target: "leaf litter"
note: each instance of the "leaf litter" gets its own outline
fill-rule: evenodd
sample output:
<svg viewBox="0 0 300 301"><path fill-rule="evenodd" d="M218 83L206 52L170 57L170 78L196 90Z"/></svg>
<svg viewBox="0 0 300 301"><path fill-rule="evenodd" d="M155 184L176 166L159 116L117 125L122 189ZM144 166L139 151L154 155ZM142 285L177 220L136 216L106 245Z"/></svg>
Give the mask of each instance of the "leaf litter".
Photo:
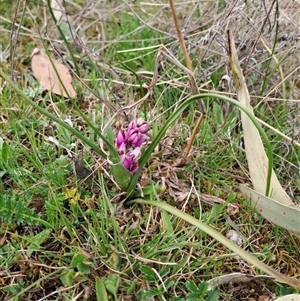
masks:
<svg viewBox="0 0 300 301"><path fill-rule="evenodd" d="M70 73L67 67L60 63L56 60L52 58L50 59L40 48L35 48L31 55L31 67L34 75L37 80L43 88L56 94L67 98L71 97L72 98L76 98L76 93L72 85L72 78Z"/></svg>

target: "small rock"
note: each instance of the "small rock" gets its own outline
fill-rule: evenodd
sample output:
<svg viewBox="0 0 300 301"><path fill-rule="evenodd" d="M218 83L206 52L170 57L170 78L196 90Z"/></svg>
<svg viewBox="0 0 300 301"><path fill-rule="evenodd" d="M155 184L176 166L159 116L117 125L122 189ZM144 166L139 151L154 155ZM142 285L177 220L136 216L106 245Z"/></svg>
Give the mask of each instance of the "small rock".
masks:
<svg viewBox="0 0 300 301"><path fill-rule="evenodd" d="M226 235L227 238L232 241L239 245L241 245L243 241L243 238L234 230L229 230Z"/></svg>

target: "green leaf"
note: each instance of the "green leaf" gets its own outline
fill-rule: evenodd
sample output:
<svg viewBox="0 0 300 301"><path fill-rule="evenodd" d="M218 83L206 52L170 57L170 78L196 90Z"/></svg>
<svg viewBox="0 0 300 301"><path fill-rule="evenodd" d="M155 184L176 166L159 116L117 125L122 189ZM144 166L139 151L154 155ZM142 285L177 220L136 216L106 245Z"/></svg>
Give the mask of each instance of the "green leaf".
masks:
<svg viewBox="0 0 300 301"><path fill-rule="evenodd" d="M107 126L106 133L107 138L111 145L114 145L115 141L114 143L114 139L115 139L113 131L111 126L109 126L111 125Z"/></svg>
<svg viewBox="0 0 300 301"><path fill-rule="evenodd" d="M164 293L164 289L161 287L157 288L155 288L151 289L143 294L143 297L148 298L150 298L161 295Z"/></svg>
<svg viewBox="0 0 300 301"><path fill-rule="evenodd" d="M167 290L174 285L175 281L171 279L166 279L166 282L165 280L164 285L166 289Z"/></svg>
<svg viewBox="0 0 300 301"><path fill-rule="evenodd" d="M200 293L204 296L207 292L208 287L208 283L204 281L203 283L202 281L198 287L198 289L199 293Z"/></svg>
<svg viewBox="0 0 300 301"><path fill-rule="evenodd" d="M165 211L162 211L161 213L163 228L167 235L171 235L174 231L173 230L172 222L171 222L169 214Z"/></svg>
<svg viewBox="0 0 300 301"><path fill-rule="evenodd" d="M90 268L83 262L81 262L77 264L77 268L79 272L85 275L89 274L90 272Z"/></svg>
<svg viewBox="0 0 300 301"><path fill-rule="evenodd" d="M204 301L203 297L200 293L196 292L197 293L192 293L187 296L187 301Z"/></svg>
<svg viewBox="0 0 300 301"><path fill-rule="evenodd" d="M208 291L207 296L207 301L215 301L219 300L220 295L221 295L220 291L214 290L212 291Z"/></svg>
<svg viewBox="0 0 300 301"><path fill-rule="evenodd" d="M110 274L107 278L108 279L104 280L105 287L108 292L112 294L115 300L116 301L118 300L117 295L117 294L119 287L120 277L118 275L114 274Z"/></svg>
<svg viewBox="0 0 300 301"><path fill-rule="evenodd" d="M64 271L60 277L61 282L62 282L65 287L68 287L73 285L73 281L75 272L74 269L66 269L68 270Z"/></svg>
<svg viewBox="0 0 300 301"><path fill-rule="evenodd" d="M108 298L107 292L105 288L104 281L102 280L97 276L96 275L95 282L95 289L96 293L97 301L106 301L110 300Z"/></svg>
<svg viewBox="0 0 300 301"><path fill-rule="evenodd" d="M191 292L194 293L198 291L198 288L194 281L190 281L186 284L186 288Z"/></svg>
<svg viewBox="0 0 300 301"><path fill-rule="evenodd" d="M115 274L110 274L109 276L108 274L107 281L113 282L112 283L117 287L119 287L120 278L119 275Z"/></svg>
<svg viewBox="0 0 300 301"><path fill-rule="evenodd" d="M275 287L275 291L276 295L280 296L284 296L285 295L297 293L297 290L295 288L287 287L281 284L277 284L276 289Z"/></svg>
<svg viewBox="0 0 300 301"><path fill-rule="evenodd" d="M127 170L123 165L122 163L116 163L118 164L113 164L111 167L111 172L114 178L114 179L118 185L122 190L123 191L127 191L128 188L132 178L132 173Z"/></svg>
<svg viewBox="0 0 300 301"><path fill-rule="evenodd" d="M28 245L27 254L30 257L35 250L40 249L41 244L47 239L48 239L52 231L51 229L46 229L31 238L31 242L29 246Z"/></svg>
<svg viewBox="0 0 300 301"><path fill-rule="evenodd" d="M143 274L144 274L145 278L148 282L153 282L157 281L157 276L154 272L149 266L143 265L140 269Z"/></svg>
<svg viewBox="0 0 300 301"><path fill-rule="evenodd" d="M85 258L83 254L81 253L75 253L72 259L71 263L71 267L77 268L80 273L84 275L88 274L90 273L90 269L86 263L84 263Z"/></svg>
<svg viewBox="0 0 300 301"><path fill-rule="evenodd" d="M0 148L2 160L3 162L7 163L8 159L9 147L8 143L5 141L0 137Z"/></svg>
<svg viewBox="0 0 300 301"><path fill-rule="evenodd" d="M136 287L137 281L135 280L133 280L128 288L127 287L126 294L129 295L133 294L136 289Z"/></svg>
<svg viewBox="0 0 300 301"><path fill-rule="evenodd" d="M84 258L84 255L81 253L75 253L72 259L71 263L71 267L77 267L78 264L82 262L83 262Z"/></svg>

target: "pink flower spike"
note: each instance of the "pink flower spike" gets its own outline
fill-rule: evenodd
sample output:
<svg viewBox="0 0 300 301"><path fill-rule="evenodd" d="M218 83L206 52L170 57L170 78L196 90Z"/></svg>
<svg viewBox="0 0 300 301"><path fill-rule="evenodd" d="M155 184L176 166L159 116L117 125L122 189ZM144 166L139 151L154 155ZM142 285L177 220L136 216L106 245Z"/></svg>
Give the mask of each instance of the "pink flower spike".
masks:
<svg viewBox="0 0 300 301"><path fill-rule="evenodd" d="M141 145L149 138L145 135L149 130L149 124L141 118L135 119L130 122L128 126L127 131L123 130L119 130L115 139L115 145L118 150L119 155L122 163L124 167L132 173L136 173L139 169L138 162L138 158L141 152Z"/></svg>

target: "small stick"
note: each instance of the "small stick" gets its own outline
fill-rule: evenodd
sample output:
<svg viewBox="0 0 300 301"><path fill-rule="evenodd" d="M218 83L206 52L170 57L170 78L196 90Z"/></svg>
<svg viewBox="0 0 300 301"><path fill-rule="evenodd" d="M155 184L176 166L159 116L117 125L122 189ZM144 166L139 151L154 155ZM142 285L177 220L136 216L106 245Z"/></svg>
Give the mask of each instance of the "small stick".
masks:
<svg viewBox="0 0 300 301"><path fill-rule="evenodd" d="M189 81L193 96L194 95L200 94L199 93L196 81L193 73L193 69L191 61L188 53L186 47L185 43L179 23L177 16L175 7L174 2L173 0L169 0L170 6L172 13L173 18L179 41L181 48L185 61L187 67L192 73L193 74L189 74ZM206 110L204 104L202 100L201 99L198 103L200 107L201 113L195 128L194 129L191 137L187 145L186 149L184 153L184 157L183 161L186 161L186 157L188 156L195 138L197 132L200 126L204 116Z"/></svg>
<svg viewBox="0 0 300 301"><path fill-rule="evenodd" d="M174 22L178 37L181 48L187 68L193 73L193 69L191 61L188 53L186 47L184 39L182 33L177 16L175 7L174 2L173 0L169 0L171 10ZM193 96L194 95L200 94L199 93L196 81L193 74L189 76L189 81ZM200 99L199 104L202 114L205 114L205 108L204 104Z"/></svg>
<svg viewBox="0 0 300 301"><path fill-rule="evenodd" d="M195 139L196 135L201 124L204 117L204 116L201 112L201 114L193 131L190 139L189 140L188 144L184 152L184 157L187 158L189 154Z"/></svg>
<svg viewBox="0 0 300 301"><path fill-rule="evenodd" d="M179 41L184 58L188 69L192 71L193 71L193 69L190 58L187 52L186 46L184 40L178 20L176 12L175 7L173 0L169 0L170 6L172 13L174 21L175 26L179 40ZM198 90L197 93L198 95Z"/></svg>

